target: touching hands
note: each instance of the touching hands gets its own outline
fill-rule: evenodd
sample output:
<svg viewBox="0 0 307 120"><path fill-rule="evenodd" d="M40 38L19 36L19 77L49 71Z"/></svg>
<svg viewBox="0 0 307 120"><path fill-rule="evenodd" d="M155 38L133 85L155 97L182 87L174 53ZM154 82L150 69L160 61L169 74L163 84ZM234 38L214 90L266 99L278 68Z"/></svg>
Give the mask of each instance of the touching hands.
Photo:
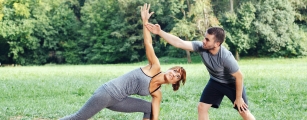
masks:
<svg viewBox="0 0 307 120"><path fill-rule="evenodd" d="M148 23L147 25L146 23L146 27L151 33L155 34L159 34L161 30L161 28L159 24L155 24L155 25Z"/></svg>
<svg viewBox="0 0 307 120"><path fill-rule="evenodd" d="M143 23L150 32L154 34L159 34L159 33L161 30L160 25L156 24L155 25L151 24L148 23L148 21L151 16L154 12L149 13L150 5L150 4L145 3L141 8L141 15Z"/></svg>
<svg viewBox="0 0 307 120"><path fill-rule="evenodd" d="M149 3L148 6L146 2L143 6L142 8L141 6L141 15L143 22L145 21L149 21L148 20L154 12L149 13L150 5Z"/></svg>
<svg viewBox="0 0 307 120"><path fill-rule="evenodd" d="M245 112L246 111L248 107L246 103L244 102L243 98L239 98L241 99L236 99L234 102L234 108L236 105L240 113Z"/></svg>

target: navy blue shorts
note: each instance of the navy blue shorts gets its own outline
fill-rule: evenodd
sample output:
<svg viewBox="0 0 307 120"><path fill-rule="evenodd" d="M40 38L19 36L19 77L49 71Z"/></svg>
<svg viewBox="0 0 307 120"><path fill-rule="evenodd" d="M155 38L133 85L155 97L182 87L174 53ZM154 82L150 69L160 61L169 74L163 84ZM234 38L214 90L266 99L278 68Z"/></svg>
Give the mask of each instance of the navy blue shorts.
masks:
<svg viewBox="0 0 307 120"><path fill-rule="evenodd" d="M234 103L234 102L236 98L236 87L235 83L223 84L225 83L220 83L212 79L210 79L207 84L203 91L203 92L201 96L200 101L201 102L208 104L212 104L211 108L212 107L215 108L219 108L220 104L222 100L225 95ZM246 96L244 85L243 88L242 97L245 103L248 104L247 95ZM234 108L238 110L237 107L234 107Z"/></svg>

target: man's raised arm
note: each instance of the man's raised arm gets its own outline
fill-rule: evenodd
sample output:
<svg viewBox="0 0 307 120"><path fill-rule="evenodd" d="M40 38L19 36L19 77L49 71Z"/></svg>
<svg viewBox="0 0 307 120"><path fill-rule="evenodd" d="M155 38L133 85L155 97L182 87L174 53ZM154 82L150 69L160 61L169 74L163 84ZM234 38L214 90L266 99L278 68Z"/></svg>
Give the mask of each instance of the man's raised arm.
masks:
<svg viewBox="0 0 307 120"><path fill-rule="evenodd" d="M148 23L147 25L146 23L146 28L152 33L158 35L163 38L167 42L173 46L179 48L190 51L194 51L193 50L192 42L190 41L185 41L176 36L166 32L162 30L161 31L160 25L156 24L155 25Z"/></svg>

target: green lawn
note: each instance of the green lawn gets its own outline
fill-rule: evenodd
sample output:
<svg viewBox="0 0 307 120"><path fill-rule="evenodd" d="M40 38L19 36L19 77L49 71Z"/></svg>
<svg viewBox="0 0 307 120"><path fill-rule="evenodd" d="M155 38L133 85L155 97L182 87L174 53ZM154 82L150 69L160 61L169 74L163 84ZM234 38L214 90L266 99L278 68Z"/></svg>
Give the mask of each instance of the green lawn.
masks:
<svg viewBox="0 0 307 120"><path fill-rule="evenodd" d="M15 119L22 120L57 119L75 112L83 105L95 90L97 88L104 83L133 69L142 66L145 62L130 64L88 65L53 65L37 66L15 67L0 67L0 120L13 120ZM244 75L244 80L249 100L249 106L251 111L258 120L307 120L307 58L285 59L271 59L267 58L249 59L245 58L238 62ZM161 61L163 70L175 65L181 65L187 70L187 83L177 91L173 93L171 85L165 85L162 87L163 97L160 114L160 120L197 120L197 105L202 91L207 82L209 77L206 69L199 59L193 60L193 64L186 64L184 59L174 63L172 59L162 58ZM240 120L241 118L233 108L231 102L225 97L219 109L210 109L210 118L213 120ZM143 113L120 113L105 109L95 115L93 119L114 120L131 120L142 119ZM139 97L147 100L151 100L149 96L147 97Z"/></svg>

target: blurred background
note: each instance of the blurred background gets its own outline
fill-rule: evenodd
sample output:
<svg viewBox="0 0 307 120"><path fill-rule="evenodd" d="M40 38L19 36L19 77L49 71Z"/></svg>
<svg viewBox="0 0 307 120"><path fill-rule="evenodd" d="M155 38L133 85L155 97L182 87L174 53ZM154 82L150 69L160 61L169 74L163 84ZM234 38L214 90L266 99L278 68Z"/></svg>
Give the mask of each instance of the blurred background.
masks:
<svg viewBox="0 0 307 120"><path fill-rule="evenodd" d="M242 57L251 57L259 58L263 57L278 58L293 58L307 56L307 0L154 0L156 1L148 0L0 0L0 61L1 65L33 65L56 64L107 64L140 62L146 59L143 43L142 28L142 24L140 16L140 7L145 3L151 4L151 11L155 12L150 21L151 23L160 24L162 29L188 41L202 40L205 32L208 27L217 26L223 27L227 32L227 36L224 45L233 53L238 61ZM175 58L186 58L188 63L192 63L191 57L197 54L175 48L165 42L158 36L152 35L153 39L155 51L158 57Z"/></svg>

